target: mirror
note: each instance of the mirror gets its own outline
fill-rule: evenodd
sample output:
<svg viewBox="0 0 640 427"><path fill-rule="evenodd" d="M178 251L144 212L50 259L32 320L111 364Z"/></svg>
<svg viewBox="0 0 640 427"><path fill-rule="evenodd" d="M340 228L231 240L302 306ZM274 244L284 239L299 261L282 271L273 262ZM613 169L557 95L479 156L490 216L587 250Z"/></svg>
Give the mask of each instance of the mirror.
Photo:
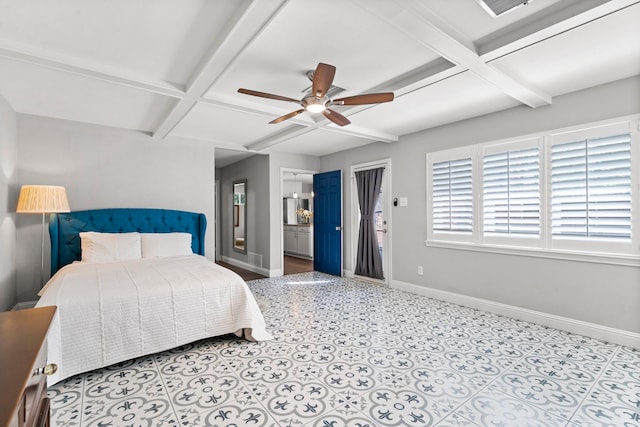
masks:
<svg viewBox="0 0 640 427"><path fill-rule="evenodd" d="M245 179L233 181L233 210L232 214L233 230L233 250L242 253L247 253L246 244L247 220L246 210L247 204L247 180Z"/></svg>

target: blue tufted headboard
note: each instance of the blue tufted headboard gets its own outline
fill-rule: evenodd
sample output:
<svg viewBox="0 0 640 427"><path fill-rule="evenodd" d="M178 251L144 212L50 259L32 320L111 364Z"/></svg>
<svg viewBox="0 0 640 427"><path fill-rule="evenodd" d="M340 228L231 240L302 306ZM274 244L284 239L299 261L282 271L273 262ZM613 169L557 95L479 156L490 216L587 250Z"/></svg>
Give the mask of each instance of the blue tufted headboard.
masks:
<svg viewBox="0 0 640 427"><path fill-rule="evenodd" d="M173 232L187 232L192 234L192 248L194 253L204 255L205 245L206 218L204 214L173 210L157 209L140 209L115 208L111 209L88 210L65 213L52 214L49 225L49 231L51 242L51 275L55 274L61 267L81 259L81 250L79 233L85 231L109 232L113 233L122 232L164 233Z"/></svg>

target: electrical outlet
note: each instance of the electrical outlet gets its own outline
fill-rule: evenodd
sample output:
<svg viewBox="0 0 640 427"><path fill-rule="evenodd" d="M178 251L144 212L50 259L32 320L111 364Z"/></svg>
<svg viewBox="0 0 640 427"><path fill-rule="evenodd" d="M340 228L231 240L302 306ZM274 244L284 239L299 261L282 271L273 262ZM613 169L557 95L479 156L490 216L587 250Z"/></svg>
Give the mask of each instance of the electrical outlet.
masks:
<svg viewBox="0 0 640 427"><path fill-rule="evenodd" d="M419 275L423 275L423 266L418 266L417 270L417 274Z"/></svg>

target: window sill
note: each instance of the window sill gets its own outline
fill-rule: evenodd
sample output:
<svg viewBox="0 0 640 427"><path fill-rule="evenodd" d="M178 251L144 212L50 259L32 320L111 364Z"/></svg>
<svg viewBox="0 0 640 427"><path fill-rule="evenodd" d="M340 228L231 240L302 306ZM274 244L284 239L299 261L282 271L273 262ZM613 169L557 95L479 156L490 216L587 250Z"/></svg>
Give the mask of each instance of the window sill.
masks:
<svg viewBox="0 0 640 427"><path fill-rule="evenodd" d="M547 250L532 248L515 247L492 245L480 245L468 243L454 242L431 240L425 240L425 246L429 247L492 253L507 255L531 257L582 262L606 264L623 266L640 267L640 256L609 254L588 253L572 251L556 250Z"/></svg>

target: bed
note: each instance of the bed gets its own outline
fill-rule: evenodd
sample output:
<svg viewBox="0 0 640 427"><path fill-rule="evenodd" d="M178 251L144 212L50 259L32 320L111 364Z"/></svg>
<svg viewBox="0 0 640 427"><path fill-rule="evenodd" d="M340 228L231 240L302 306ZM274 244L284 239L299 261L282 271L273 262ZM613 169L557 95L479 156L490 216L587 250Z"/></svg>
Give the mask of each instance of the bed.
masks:
<svg viewBox="0 0 640 427"><path fill-rule="evenodd" d="M206 219L203 214L182 211L158 209L102 209L53 214L49 226L51 241L51 278L39 293L38 307L56 305L58 309L48 335L48 360L58 365L58 371L48 379L49 386L77 374L210 337L231 334L253 341L273 339L266 329L264 319L256 301L245 282L234 272L218 265L204 257Z"/></svg>

